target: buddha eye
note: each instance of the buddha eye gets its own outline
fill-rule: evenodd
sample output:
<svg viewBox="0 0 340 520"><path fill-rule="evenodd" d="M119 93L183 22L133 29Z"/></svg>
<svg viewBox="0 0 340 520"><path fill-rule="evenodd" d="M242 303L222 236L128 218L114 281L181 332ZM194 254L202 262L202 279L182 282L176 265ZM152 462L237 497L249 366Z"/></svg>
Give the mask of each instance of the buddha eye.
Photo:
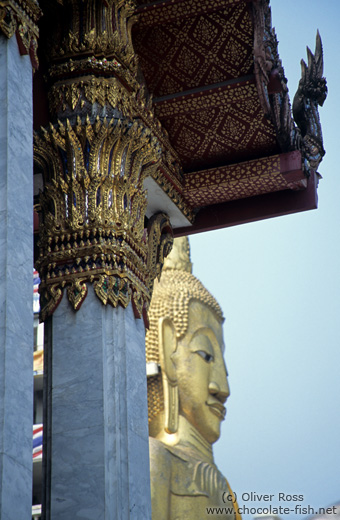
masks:
<svg viewBox="0 0 340 520"><path fill-rule="evenodd" d="M204 351L200 350L199 350L195 352L200 355L205 361L209 363L209 362L213 361L214 358L213 355L210 354Z"/></svg>

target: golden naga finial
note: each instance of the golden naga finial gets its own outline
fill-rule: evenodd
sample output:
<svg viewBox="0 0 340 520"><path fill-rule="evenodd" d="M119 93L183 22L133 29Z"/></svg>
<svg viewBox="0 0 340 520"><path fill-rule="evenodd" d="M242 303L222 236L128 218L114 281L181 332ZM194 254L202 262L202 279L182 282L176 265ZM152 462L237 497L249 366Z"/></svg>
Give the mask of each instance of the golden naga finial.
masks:
<svg viewBox="0 0 340 520"><path fill-rule="evenodd" d="M301 60L301 78L299 82L298 89L293 100L293 115L302 139L301 145L304 156L307 161L308 168L316 172L325 152L323 145L323 141L321 124L319 116L318 107L322 107L328 92L326 79L323 76L323 52L322 43L319 31L317 31L316 40L315 53L313 54L307 46L308 65L304 60Z"/></svg>

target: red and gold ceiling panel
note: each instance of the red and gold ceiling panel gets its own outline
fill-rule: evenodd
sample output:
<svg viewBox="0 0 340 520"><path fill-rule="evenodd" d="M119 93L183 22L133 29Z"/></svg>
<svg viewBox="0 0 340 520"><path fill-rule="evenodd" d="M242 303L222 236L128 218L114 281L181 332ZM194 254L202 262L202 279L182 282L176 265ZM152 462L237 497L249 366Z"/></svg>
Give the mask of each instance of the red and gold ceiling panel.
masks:
<svg viewBox="0 0 340 520"><path fill-rule="evenodd" d="M155 103L155 111L162 124L169 134L170 141L180 157L185 172L208 167L224 165L231 162L242 161L265 155L273 155L279 151L273 126L269 120L264 117L258 98L254 80L246 80L241 84L229 84L215 88L162 100Z"/></svg>
<svg viewBox="0 0 340 520"><path fill-rule="evenodd" d="M268 6L265 0L158 0L147 3L143 0L137 0L137 12L138 20L134 28L133 41L148 91L152 95L155 114L168 135L170 144L176 152L180 170L183 174L179 189L188 205L204 212L212 205L235 205L234 201L240 201L242 211L244 199L258 200L261 195L277 196L277 192L288 193L306 188L307 182L302 165L300 152L283 154L277 136L277 119L269 114L266 118L263 106L263 92L258 90L258 71L253 65L262 66L266 77L266 53L270 47L266 39L265 25Z"/></svg>
<svg viewBox="0 0 340 520"><path fill-rule="evenodd" d="M205 14L224 9L229 6L233 6L239 4L251 3L254 0L203 0L199 1L195 0L159 0L148 2L144 0L136 0L139 26L149 26L168 23L178 19L191 18L195 16Z"/></svg>
<svg viewBox="0 0 340 520"><path fill-rule="evenodd" d="M230 5L227 1L210 12L202 12L202 6L209 2L182 2L169 6L167 2L163 3L162 9L147 11L140 15L140 21L134 33L134 44L149 91L156 97L167 95L222 82L250 74L253 69L253 35L251 19L248 4L243 1ZM156 13L171 9L172 16L154 20ZM189 9L192 4L196 4L195 14L183 13L184 8ZM176 7L182 9L176 14ZM148 19L153 17L153 23ZM149 18L145 19L147 12ZM147 20L151 25L146 24Z"/></svg>

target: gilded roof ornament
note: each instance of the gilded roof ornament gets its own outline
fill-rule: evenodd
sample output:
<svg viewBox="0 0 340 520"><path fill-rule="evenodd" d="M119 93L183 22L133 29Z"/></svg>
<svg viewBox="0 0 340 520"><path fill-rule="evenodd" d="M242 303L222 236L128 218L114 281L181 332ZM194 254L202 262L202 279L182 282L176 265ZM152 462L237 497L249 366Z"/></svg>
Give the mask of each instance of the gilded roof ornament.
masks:
<svg viewBox="0 0 340 520"><path fill-rule="evenodd" d="M287 84L287 80L278 51L278 42L275 30L272 26L272 21L271 10L269 4L269 0L260 0L252 3L252 8L254 19L254 69L257 89L261 106L265 115L273 124L275 128L278 141L283 152L287 152L294 148L294 123L292 117Z"/></svg>
<svg viewBox="0 0 340 520"><path fill-rule="evenodd" d="M301 77L298 88L293 101L293 111L291 107L288 92L287 82L281 60L278 53L278 41L271 20L271 10L269 6L269 0L259 0L252 5L254 20L254 68L257 88L262 108L266 117L270 119L275 127L278 141L283 152L289 152L293 150L300 150L304 160L304 173L308 177L311 171L316 171L325 153L323 143L321 125L317 106L322 106L327 96L326 80L323 76L323 53L322 44L319 32L317 30L315 54L307 47L308 64L301 59Z"/></svg>
<svg viewBox="0 0 340 520"><path fill-rule="evenodd" d="M307 51L308 65L302 58L301 63L301 78L293 102L293 113L295 121L300 131L302 140L302 146L307 162L307 168L316 171L325 153L323 142L321 125L319 116L318 107L323 105L327 95L327 86L325 77L323 77L323 52L322 43L319 31L317 30L315 51L314 55L308 46Z"/></svg>

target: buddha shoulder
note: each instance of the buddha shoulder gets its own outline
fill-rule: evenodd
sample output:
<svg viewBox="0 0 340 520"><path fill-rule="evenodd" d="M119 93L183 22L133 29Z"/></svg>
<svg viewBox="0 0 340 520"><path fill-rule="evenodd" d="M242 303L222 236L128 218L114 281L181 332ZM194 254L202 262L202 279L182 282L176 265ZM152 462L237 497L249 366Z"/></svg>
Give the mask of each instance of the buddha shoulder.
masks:
<svg viewBox="0 0 340 520"><path fill-rule="evenodd" d="M171 460L171 456L168 450L166 445L162 442L153 437L149 437L149 447L150 457L151 463L156 462L158 467L161 467L163 465L168 466Z"/></svg>

